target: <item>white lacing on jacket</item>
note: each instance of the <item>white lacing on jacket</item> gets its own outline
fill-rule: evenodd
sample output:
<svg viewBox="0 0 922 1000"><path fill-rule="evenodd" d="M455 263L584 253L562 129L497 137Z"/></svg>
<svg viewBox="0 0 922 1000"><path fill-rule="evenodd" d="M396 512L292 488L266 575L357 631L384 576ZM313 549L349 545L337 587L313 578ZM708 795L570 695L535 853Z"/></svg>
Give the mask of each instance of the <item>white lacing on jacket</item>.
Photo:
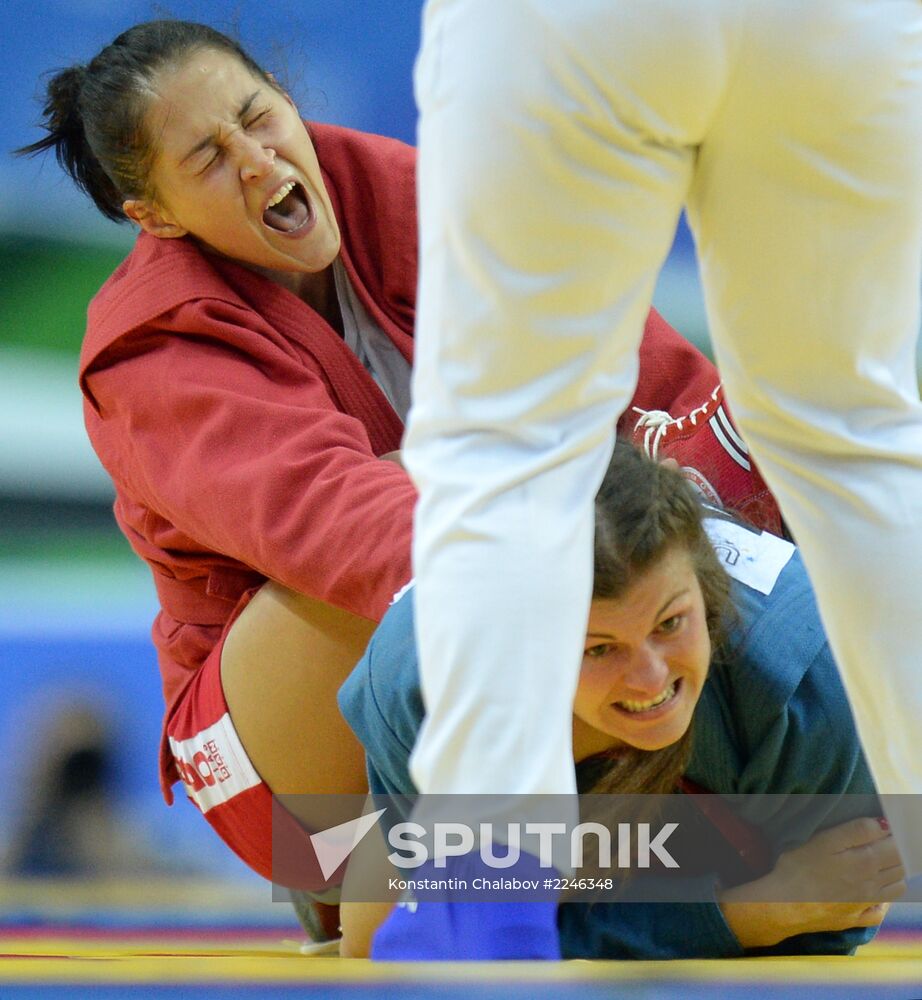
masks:
<svg viewBox="0 0 922 1000"><path fill-rule="evenodd" d="M706 415L718 398L721 387L719 383L710 396L704 403L687 414L674 418L668 412L660 410L652 410L646 411L638 407L632 407L633 411L641 415L634 426L634 434L643 429L645 430L642 446L647 455L653 460L657 459L660 446L664 438L674 426L680 432L686 421L696 427L698 419Z"/></svg>

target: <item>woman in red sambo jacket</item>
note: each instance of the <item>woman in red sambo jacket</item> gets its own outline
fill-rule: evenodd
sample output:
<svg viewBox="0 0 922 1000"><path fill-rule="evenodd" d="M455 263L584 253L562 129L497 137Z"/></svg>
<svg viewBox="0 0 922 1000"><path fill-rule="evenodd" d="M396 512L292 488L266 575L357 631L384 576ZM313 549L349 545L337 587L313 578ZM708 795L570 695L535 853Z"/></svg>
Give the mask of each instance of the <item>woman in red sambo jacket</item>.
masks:
<svg viewBox="0 0 922 1000"><path fill-rule="evenodd" d="M272 878L271 793L364 792L363 752L337 711L335 696L393 596L409 579L413 486L400 466L377 458L399 448L408 403L417 260L413 149L398 142L331 126L304 125L290 97L231 40L202 24L164 20L135 26L87 64L62 71L49 82L44 138L23 151L52 150L106 217L139 225L137 245L91 302L80 371L88 433L117 490L115 516L133 547L151 568L162 608L153 628L167 705L160 770L166 797L177 779L227 844L257 872ZM636 407L685 412L705 399L718 380L713 367L653 313L646 323Z"/></svg>

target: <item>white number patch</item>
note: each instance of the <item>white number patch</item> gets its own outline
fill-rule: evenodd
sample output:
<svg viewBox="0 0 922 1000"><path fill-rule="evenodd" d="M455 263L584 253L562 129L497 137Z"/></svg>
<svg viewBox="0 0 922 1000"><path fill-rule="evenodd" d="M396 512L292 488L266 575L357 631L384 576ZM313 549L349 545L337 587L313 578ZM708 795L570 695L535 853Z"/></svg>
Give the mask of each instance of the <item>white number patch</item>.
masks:
<svg viewBox="0 0 922 1000"><path fill-rule="evenodd" d="M794 554L795 546L789 542L766 532L757 533L753 530L723 519L705 518L704 525L710 540L729 575L745 585L766 595L771 593L781 572Z"/></svg>

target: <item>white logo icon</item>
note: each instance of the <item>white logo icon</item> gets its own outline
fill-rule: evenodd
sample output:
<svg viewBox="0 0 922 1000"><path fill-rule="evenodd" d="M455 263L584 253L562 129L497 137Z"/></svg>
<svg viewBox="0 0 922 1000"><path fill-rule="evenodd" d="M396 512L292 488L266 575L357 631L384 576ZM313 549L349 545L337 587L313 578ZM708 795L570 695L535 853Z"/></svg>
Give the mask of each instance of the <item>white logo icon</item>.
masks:
<svg viewBox="0 0 922 1000"><path fill-rule="evenodd" d="M382 809L373 813L365 815L311 835L310 839L324 878L329 879L372 828L387 809Z"/></svg>

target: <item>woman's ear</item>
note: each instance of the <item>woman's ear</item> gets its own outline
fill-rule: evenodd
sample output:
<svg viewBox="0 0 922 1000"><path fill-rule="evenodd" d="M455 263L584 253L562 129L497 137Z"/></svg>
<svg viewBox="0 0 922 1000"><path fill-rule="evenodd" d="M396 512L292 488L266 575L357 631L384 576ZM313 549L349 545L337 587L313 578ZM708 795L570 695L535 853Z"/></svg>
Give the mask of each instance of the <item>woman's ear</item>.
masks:
<svg viewBox="0 0 922 1000"><path fill-rule="evenodd" d="M152 203L143 199L129 199L123 202L123 210L128 218L137 223L142 230L158 238L178 238L186 235L188 231L173 220L169 215Z"/></svg>

